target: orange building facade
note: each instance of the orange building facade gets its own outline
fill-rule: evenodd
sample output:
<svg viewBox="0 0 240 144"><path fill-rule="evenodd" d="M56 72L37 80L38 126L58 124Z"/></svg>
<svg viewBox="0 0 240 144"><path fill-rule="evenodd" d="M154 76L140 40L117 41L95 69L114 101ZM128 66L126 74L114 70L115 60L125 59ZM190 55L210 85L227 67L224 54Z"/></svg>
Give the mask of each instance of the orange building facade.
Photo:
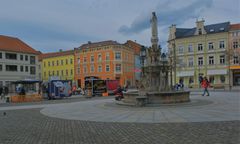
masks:
<svg viewBox="0 0 240 144"><path fill-rule="evenodd" d="M127 84L131 85L132 86L135 80L134 73L134 50L122 44L120 44L115 41L102 41L104 42L89 43L81 45L79 48L75 48L74 53L74 60L75 60L74 64L75 74L74 78L76 82L79 87L85 87L84 83L87 78L92 77L103 80L119 80L120 85L123 86Z"/></svg>
<svg viewBox="0 0 240 144"><path fill-rule="evenodd" d="M231 85L233 86L240 85L240 25L239 23L237 24L232 24L230 25L229 36L229 52L228 52L230 59L230 75Z"/></svg>

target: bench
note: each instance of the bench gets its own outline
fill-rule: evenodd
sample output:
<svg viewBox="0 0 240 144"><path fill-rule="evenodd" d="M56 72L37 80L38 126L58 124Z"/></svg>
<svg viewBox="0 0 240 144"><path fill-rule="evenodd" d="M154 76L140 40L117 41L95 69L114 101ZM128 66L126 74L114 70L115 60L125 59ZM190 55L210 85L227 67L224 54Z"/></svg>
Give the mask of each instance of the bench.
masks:
<svg viewBox="0 0 240 144"><path fill-rule="evenodd" d="M147 96L137 96L136 99L136 106L145 106L146 102L147 104L147 98L148 100Z"/></svg>

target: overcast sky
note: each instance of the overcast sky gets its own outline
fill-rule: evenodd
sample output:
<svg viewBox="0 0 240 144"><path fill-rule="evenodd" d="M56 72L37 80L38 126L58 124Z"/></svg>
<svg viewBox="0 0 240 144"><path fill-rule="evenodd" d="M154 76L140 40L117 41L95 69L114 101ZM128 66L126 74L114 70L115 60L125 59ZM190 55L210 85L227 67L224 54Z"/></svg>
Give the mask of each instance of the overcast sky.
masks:
<svg viewBox="0 0 240 144"><path fill-rule="evenodd" d="M151 13L155 11L158 18L158 30L160 43L165 50L168 36L168 27L173 24L175 24L180 28L190 28L195 27L196 19L204 19L206 25L211 24L229 21L232 23L240 23L240 0L0 0L0 35L4 35L16 37L22 40L35 49L44 52L52 52L57 51L60 49L67 50L72 49L90 41L95 42L110 40L118 41L120 43L124 43L128 40L132 40L146 46L150 46L150 36L151 38L150 23Z"/></svg>

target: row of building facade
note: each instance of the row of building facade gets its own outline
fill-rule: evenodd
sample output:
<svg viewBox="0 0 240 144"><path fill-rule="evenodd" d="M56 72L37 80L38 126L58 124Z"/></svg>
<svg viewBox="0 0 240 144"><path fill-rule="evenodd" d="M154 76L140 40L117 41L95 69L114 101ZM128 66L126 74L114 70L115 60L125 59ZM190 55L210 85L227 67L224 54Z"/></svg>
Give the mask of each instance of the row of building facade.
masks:
<svg viewBox="0 0 240 144"><path fill-rule="evenodd" d="M119 80L120 85L124 85L128 84L132 87L134 85L136 80L138 80L140 76L140 72L134 69L140 69L139 58L138 59L141 45L129 40L125 43L121 44L115 41L111 41L94 42L96 43L89 42L78 47L73 50L65 51L58 51L60 52L42 54L40 55L41 75L41 79L44 81L48 81L52 77L57 77L63 80L71 80L79 87L84 87L85 81L92 78L96 79L107 80Z"/></svg>
<svg viewBox="0 0 240 144"><path fill-rule="evenodd" d="M134 41L129 40L125 43L121 44L115 41L89 42L71 50L65 51L61 51L50 53L42 53L35 50L19 39L12 37L0 35L0 86L7 86L14 89L10 82L25 79L35 79L44 81L48 81L52 77L57 77L62 80L72 80L74 84L80 87L84 87L85 79L94 78L106 80L119 80L121 85L126 85L135 86L135 82L140 79L140 71L141 67L139 54L142 46ZM196 27L192 28L177 28L176 25L172 25L169 30L168 49L169 62L171 66L170 76L173 84L178 83L181 79L184 83L185 87L199 87L199 76L207 76L214 87L215 86L222 85L226 87L231 86L240 85L240 24L230 24L230 22L219 23L210 25L204 25L204 21L196 21Z"/></svg>

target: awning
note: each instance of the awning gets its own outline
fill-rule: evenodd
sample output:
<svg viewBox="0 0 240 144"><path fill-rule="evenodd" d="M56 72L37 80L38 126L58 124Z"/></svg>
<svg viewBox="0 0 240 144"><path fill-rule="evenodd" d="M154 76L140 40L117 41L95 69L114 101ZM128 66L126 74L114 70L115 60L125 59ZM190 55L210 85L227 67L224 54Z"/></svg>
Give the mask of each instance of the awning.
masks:
<svg viewBox="0 0 240 144"><path fill-rule="evenodd" d="M227 74L227 70L225 69L222 69L218 70L209 70L207 71L207 75L226 75Z"/></svg>
<svg viewBox="0 0 240 144"><path fill-rule="evenodd" d="M235 65L237 66L230 66L230 69L240 69L240 65Z"/></svg>
<svg viewBox="0 0 240 144"><path fill-rule="evenodd" d="M42 81L36 80L17 80L19 81L15 81L11 83L18 84L27 84L40 83Z"/></svg>
<svg viewBox="0 0 240 144"><path fill-rule="evenodd" d="M177 72L177 76L180 77L193 76L194 76L194 71L179 71L181 72Z"/></svg>

